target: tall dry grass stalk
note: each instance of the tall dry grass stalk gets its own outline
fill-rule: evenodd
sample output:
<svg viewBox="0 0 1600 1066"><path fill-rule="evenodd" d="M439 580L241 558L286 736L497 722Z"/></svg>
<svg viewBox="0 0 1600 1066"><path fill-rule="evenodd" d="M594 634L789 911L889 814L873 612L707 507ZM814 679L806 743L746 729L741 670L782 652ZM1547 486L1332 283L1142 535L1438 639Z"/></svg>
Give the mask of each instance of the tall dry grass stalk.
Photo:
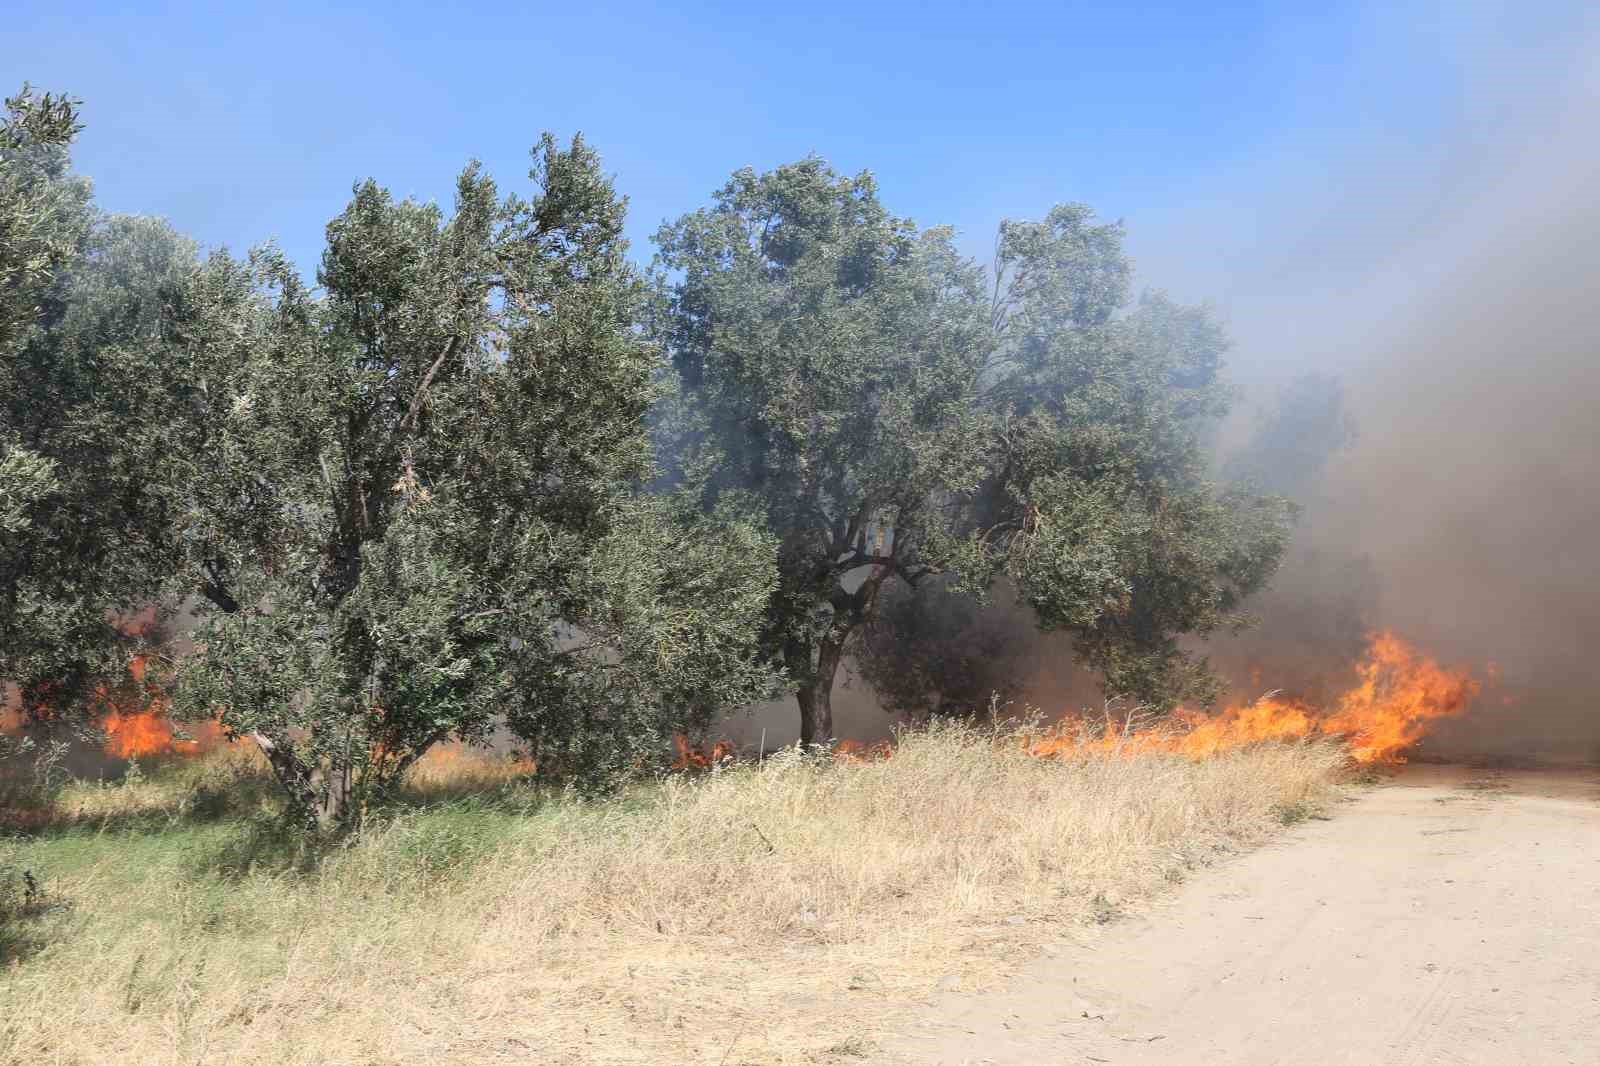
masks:
<svg viewBox="0 0 1600 1066"><path fill-rule="evenodd" d="M673 778L607 802L542 799L506 786L495 801L457 800L399 815L356 845L312 860L255 820L232 813L207 821L197 782L206 773L249 776L238 766L192 771L185 791L140 784L169 827L121 828L109 798L75 830L9 845L16 860L43 868L62 907L9 947L15 958L0 980L0 1062L21 1064L717 1063L829 1063L860 1049L878 1023L951 977L972 986L997 976L1039 942L1089 929L1223 853L1263 837L1286 815L1328 799L1341 753L1329 744L1262 746L1200 761L1164 756L1037 759L986 734L950 726L906 737L891 760L857 765L786 754L698 779Z"/></svg>

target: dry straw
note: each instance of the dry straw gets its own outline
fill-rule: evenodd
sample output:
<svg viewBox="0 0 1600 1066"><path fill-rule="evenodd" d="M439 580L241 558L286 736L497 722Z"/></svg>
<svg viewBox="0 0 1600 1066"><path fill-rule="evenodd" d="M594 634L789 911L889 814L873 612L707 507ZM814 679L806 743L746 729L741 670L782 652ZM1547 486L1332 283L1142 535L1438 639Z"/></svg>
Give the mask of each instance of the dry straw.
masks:
<svg viewBox="0 0 1600 1066"><path fill-rule="evenodd" d="M853 763L787 753L698 777L673 777L604 803L538 795L509 781L509 772L461 760L418 782L438 802L398 815L355 845L312 860L238 810L260 781L238 757L216 756L173 781L70 790L60 800L79 828L11 843L11 860L45 868L58 907L7 943L13 960L0 979L0 1062L24 1064L166 1064L793 1063L843 1061L871 1046L873 1031L941 983L984 984L1044 941L1079 934L1330 797L1341 751L1327 743L1261 745L1202 760L1160 755L1035 759L1012 740L949 726L906 736L891 760ZM495 793L494 800L451 798L454 780Z"/></svg>

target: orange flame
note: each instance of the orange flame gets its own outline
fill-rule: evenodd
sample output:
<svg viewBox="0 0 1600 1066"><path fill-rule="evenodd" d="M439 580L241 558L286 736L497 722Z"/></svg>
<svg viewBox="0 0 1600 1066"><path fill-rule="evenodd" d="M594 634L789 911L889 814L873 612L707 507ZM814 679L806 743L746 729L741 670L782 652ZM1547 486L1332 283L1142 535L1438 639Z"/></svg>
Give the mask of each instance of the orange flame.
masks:
<svg viewBox="0 0 1600 1066"><path fill-rule="evenodd" d="M1466 671L1446 668L1392 632L1372 634L1366 654L1356 667L1356 681L1326 712L1296 699L1273 695L1212 714L1181 708L1160 722L1109 721L1094 724L1080 717L1065 719L1045 735L1030 737L1026 750L1040 756L1110 753L1127 755L1167 753L1201 757L1259 742L1324 736L1342 738L1358 763L1404 763L1406 750L1420 742L1437 719L1462 714L1484 687ZM105 753L122 758L170 753L191 754L214 745L224 734L216 721L197 722L189 728L193 739L180 739L161 696L133 709L119 704L103 689ZM681 733L673 738L677 754L671 765L676 770L707 769L735 756L735 745L724 738L697 748ZM846 739L835 747L835 757L854 763L890 757L893 749L888 740L869 745ZM20 715L12 710L1 716L0 726L9 730L21 727ZM136 658L129 668L134 682L143 682L145 661ZM429 754L431 760L446 761L460 754L443 747ZM517 769L533 772L532 760ZM1490 666L1491 682L1498 671Z"/></svg>
<svg viewBox="0 0 1600 1066"><path fill-rule="evenodd" d="M866 762L890 758L893 752L893 744L885 739L869 745L855 739L846 739L839 742L833 751L834 757L850 762Z"/></svg>
<svg viewBox="0 0 1600 1066"><path fill-rule="evenodd" d="M698 769L708 769L735 755L735 745L726 739L719 739L703 750L694 746L684 734L676 734L672 739L678 755L671 764L671 768L677 770Z"/></svg>
<svg viewBox="0 0 1600 1066"><path fill-rule="evenodd" d="M182 730L168 715L168 700L158 694L136 700L129 696L127 688L118 689L103 683L94 692L98 723L105 736L103 750L106 755L122 759L171 753L192 754L215 745L224 736L221 727L215 720L195 723ZM146 632L154 620L154 611L146 611L117 623L124 634L135 637ZM26 727L26 720L20 708L0 707L0 733L15 733ZM148 664L143 656L135 656L129 661L127 673L135 692L143 688ZM187 732L189 736L180 738L179 732Z"/></svg>
<svg viewBox="0 0 1600 1066"><path fill-rule="evenodd" d="M1402 751L1420 741L1435 719L1463 712L1482 689L1482 684L1465 672L1446 669L1392 633L1386 631L1373 636L1366 658L1358 666L1359 684L1342 695L1336 710L1322 724L1323 733L1347 736L1354 757L1360 762L1404 762Z"/></svg>
<svg viewBox="0 0 1600 1066"><path fill-rule="evenodd" d="M1333 709L1326 713L1294 699L1267 696L1251 704L1230 707L1213 715L1181 708L1163 722L1143 727L1109 721L1098 732L1082 719L1068 719L1045 737L1029 740L1029 752L1046 756L1098 751L1131 754L1162 752L1199 757L1263 741L1325 736L1343 738L1356 762L1405 763L1404 751L1421 741L1434 720L1463 712L1483 686L1466 672L1447 669L1393 633L1380 631L1371 637L1366 655L1356 667L1357 683L1341 695Z"/></svg>
<svg viewBox="0 0 1600 1066"><path fill-rule="evenodd" d="M215 744L222 736L221 726L215 720L195 723L185 730L190 736L186 739L179 738L179 728L168 716L168 701L162 696L153 696L144 705L129 707L119 702L102 687L99 694L105 709L99 724L107 737L103 749L108 756L123 759L173 753L191 755ZM142 656L137 656L129 663L129 673L135 684L143 684L147 664Z"/></svg>

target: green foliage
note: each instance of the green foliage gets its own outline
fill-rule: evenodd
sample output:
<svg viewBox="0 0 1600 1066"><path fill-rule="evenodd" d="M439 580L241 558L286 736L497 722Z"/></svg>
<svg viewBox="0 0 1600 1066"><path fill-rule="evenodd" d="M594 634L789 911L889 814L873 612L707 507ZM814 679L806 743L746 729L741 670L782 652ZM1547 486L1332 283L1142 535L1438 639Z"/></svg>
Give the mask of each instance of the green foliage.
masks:
<svg viewBox="0 0 1600 1066"><path fill-rule="evenodd" d="M675 275L658 322L684 389L686 415L671 426L679 477L701 491L708 505L729 496L754 501L780 540L780 589L768 613L764 644L800 688L804 740L825 740L831 728L827 700L842 644L870 612L879 586L893 574L914 581L934 568L923 549L949 521L942 503L949 492L975 488L984 465L985 418L975 401L985 352L980 272L954 252L949 230L922 231L884 210L870 175L842 178L814 157L764 175L742 170L715 196L713 205L661 229L658 265ZM892 544L868 533L893 526Z"/></svg>
<svg viewBox="0 0 1600 1066"><path fill-rule="evenodd" d="M50 302L59 297L61 269L77 255L88 226L87 187L67 177L68 147L78 129L74 102L46 94L40 98L26 84L18 95L5 100L6 116L0 124L0 403L0 547L0 677L9 675L19 611L27 609L17 586L25 572L25 545L37 539L31 530L39 514L55 505L60 488L55 463L22 437L16 416L21 397L15 367L19 349L38 328Z"/></svg>
<svg viewBox="0 0 1600 1066"><path fill-rule="evenodd" d="M151 404L151 343L158 338L163 297L193 264L193 246L153 220L98 217L89 204L87 183L68 173L67 144L77 127L72 101L25 91L6 103L10 112L0 139L0 374L0 621L0 676L16 680L34 717L62 718L91 700L98 686L126 682L124 664L140 642L117 623L156 599L173 557L166 535L166 500L149 491L145 472L152 457L139 424L162 416Z"/></svg>
<svg viewBox="0 0 1600 1066"><path fill-rule="evenodd" d="M954 253L947 230L919 232L881 207L871 177L842 178L814 158L762 175L740 171L706 208L663 229L658 237L664 299L656 321L684 387L683 409L665 425L683 480L714 501L730 493L756 499L780 540L780 587L763 640L798 685L804 739L823 739L831 725L826 701L843 646L873 616L883 583L950 573L955 592L982 596L1003 574L1044 629L1065 631L1111 694L1130 694L1164 707L1215 694L1211 672L1181 652L1176 637L1243 622L1240 603L1271 576L1286 543L1289 511L1283 501L1212 486L1202 440L1231 398L1219 375L1225 338L1208 313L1150 294L1131 306L1121 226L1100 224L1080 205L1057 206L1042 223L1003 223L988 296L980 270ZM952 641L948 626L899 619L864 642L867 668L897 705L940 703L925 667ZM918 648L881 638L890 632L922 642ZM890 674L920 670L921 680L890 681Z"/></svg>
<svg viewBox="0 0 1600 1066"><path fill-rule="evenodd" d="M981 604L974 598L950 590L947 579L936 578L913 587L902 583L884 587L877 609L865 621L852 648L857 668L887 710L916 718L931 716L976 716L994 704L1006 704L1021 694L1024 655L1031 645L1032 625L1014 611L1007 615L996 603Z"/></svg>
<svg viewBox="0 0 1600 1066"><path fill-rule="evenodd" d="M394 197L369 180L330 224L315 291L274 248L198 260L194 245L155 220L99 217L67 163L75 105L27 90L9 102L0 153L0 674L18 679L35 714L87 704L146 642L125 623L154 604L182 605L199 615L193 653L163 661L148 683L174 684L179 714L210 715L262 748L297 809L319 825L347 824L438 741L483 741L503 721L532 748L542 773L598 788L650 762L667 731L703 725L717 708L771 693L779 667L797 688L806 741L828 738L832 679L851 639L877 616L880 591L946 574L937 592L901 596L862 641L869 676L905 709L965 702L945 653L967 625L953 595L982 597L1002 577L1043 629L1064 631L1111 691L1165 705L1211 693L1210 672L1181 652L1176 638L1242 622L1241 602L1274 571L1287 533L1284 503L1208 483L1202 441L1230 399L1219 377L1224 338L1208 314L1152 295L1132 305L1121 229L1068 204L1039 222L1005 222L991 273L958 255L949 229L921 230L882 206L871 176L842 177L814 157L766 174L739 171L706 208L661 229L654 291L626 261L623 205L587 144L544 138L533 154L533 199L504 196L474 163L459 176L453 210ZM911 682L893 659L900 646L924 676ZM656 469L647 418L672 462Z"/></svg>
<svg viewBox="0 0 1600 1066"><path fill-rule="evenodd" d="M547 135L533 154L534 198L503 197L474 164L459 177L454 213L392 196L369 180L332 223L315 293L274 248L197 262L193 246L156 221L93 217L83 184L66 173L71 106L26 94L12 102L3 157L4 269L34 288L8 286L0 454L0 522L4 523L1 675L17 678L38 714L85 702L118 676L139 638L127 634L126 617L155 603L184 604L199 617L193 652L164 660L149 682L174 685L176 714L220 718L229 734L256 742L306 821L345 826L437 741L483 741L502 719L530 744L544 774L601 785L659 755L666 733L772 689L750 645L772 585L772 540L758 525L726 508L713 515L638 491L653 469L645 415L662 394L660 354L636 329L644 287L625 257L624 206L581 138L563 148Z"/></svg>
<svg viewBox="0 0 1600 1066"><path fill-rule="evenodd" d="M1183 699L1209 703L1219 688L1213 674L1178 648L1177 636L1243 624L1242 601L1268 581L1287 544L1290 509L1283 500L1218 488L1207 480L1203 435L1231 399L1219 373L1226 339L1204 309L1181 307L1154 293L1129 309L1120 226L1093 225L1085 208L1057 207L1043 223L1003 225L997 267L998 354L994 394L1003 407L1004 429L994 474L980 496L966 555L978 575L1004 570L1045 628L1069 633L1083 661L1101 675L1109 695L1131 695L1163 709Z"/></svg>
<svg viewBox="0 0 1600 1066"><path fill-rule="evenodd" d="M660 752L664 732L771 687L747 646L769 583L771 544L749 523L707 521L632 490L652 470L644 417L659 393L657 352L634 331L641 286L624 258L623 205L581 139L562 149L548 135L534 153L535 199L502 198L474 164L460 176L453 216L364 184L330 226L315 300L271 248L240 262L217 255L197 274L175 319L169 361L176 438L161 476L186 506L179 524L187 581L207 601L194 655L178 664L180 705L195 712L219 709L225 727L260 744L297 803L326 822L347 820L439 740L484 741L501 715L532 747L542 773L599 785ZM731 590L711 610L708 589Z"/></svg>
<svg viewBox="0 0 1600 1066"><path fill-rule="evenodd" d="M18 95L5 100L6 116L0 127L0 358L0 387L7 398L17 395L12 364L17 349L45 313L45 305L59 291L58 273L77 253L88 224L86 186L66 177L67 149L78 128L74 102L46 94L40 98L26 84ZM0 563L8 577L17 567L11 558L22 535L32 524L35 515L58 489L53 461L26 446L10 419L0 423L0 534Z"/></svg>
<svg viewBox="0 0 1600 1066"><path fill-rule="evenodd" d="M5 100L6 115L0 122L0 346L9 346L44 313L61 269L75 258L88 228L88 184L67 175L69 145L81 127L77 121L77 101L47 93L39 96L26 83L18 94Z"/></svg>

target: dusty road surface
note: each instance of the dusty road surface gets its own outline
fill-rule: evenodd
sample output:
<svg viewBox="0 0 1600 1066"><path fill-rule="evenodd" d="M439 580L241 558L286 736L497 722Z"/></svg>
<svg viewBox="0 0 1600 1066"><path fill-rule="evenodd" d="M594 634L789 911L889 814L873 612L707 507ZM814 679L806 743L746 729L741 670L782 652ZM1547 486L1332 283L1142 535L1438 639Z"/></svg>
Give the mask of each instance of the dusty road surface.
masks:
<svg viewBox="0 0 1600 1066"><path fill-rule="evenodd" d="M1008 986L973 998L950 992L885 1043L886 1061L939 1064L1174 1066L1544 1066L1600 1064L1600 777L1593 772L1491 771L1415 766L1323 820L1298 827L1272 846L1197 876L1165 905L1136 920L1113 925L1092 947L1066 947L1036 962Z"/></svg>

